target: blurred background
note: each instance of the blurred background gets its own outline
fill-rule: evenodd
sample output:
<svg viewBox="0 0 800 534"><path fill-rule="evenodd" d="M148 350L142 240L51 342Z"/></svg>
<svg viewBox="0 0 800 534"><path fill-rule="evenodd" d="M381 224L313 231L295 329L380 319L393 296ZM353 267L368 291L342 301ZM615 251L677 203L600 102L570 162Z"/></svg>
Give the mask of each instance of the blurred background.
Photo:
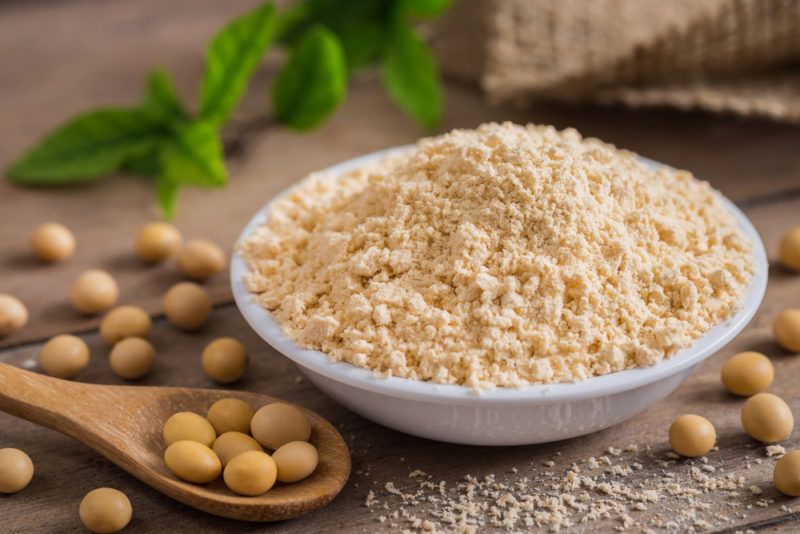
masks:
<svg viewBox="0 0 800 534"><path fill-rule="evenodd" d="M800 121L800 4L793 0L601 0L589 2L578 0L461 0L441 24L442 33L436 42L445 72L479 83L493 102L553 99L567 102L618 103L634 107L649 106L668 106L683 110L694 109L764 117L790 122Z"/></svg>

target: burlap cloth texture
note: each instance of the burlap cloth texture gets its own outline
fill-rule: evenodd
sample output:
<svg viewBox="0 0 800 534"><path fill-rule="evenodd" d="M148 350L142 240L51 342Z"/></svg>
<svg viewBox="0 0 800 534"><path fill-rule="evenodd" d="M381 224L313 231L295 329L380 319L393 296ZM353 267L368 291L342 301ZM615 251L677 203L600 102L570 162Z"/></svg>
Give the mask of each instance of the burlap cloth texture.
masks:
<svg viewBox="0 0 800 534"><path fill-rule="evenodd" d="M800 0L456 0L450 14L436 27L433 45L446 74L480 82L493 102L555 100L574 102L622 103L630 106L661 105L761 116L800 123Z"/></svg>

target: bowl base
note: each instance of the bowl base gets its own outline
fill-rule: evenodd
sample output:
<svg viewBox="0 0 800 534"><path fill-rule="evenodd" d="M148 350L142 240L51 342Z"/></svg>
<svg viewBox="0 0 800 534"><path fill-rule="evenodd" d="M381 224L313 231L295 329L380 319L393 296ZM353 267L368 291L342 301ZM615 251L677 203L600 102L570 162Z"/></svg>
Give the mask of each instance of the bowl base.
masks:
<svg viewBox="0 0 800 534"><path fill-rule="evenodd" d="M388 396L343 384L301 366L300 370L327 395L354 412L374 422L404 433L433 440L458 444L488 446L528 445L544 443L572 438L596 432L628 420L667 396L685 381L696 366L690 367L653 384L601 397L577 400L516 404L511 403L465 404L446 404Z"/></svg>

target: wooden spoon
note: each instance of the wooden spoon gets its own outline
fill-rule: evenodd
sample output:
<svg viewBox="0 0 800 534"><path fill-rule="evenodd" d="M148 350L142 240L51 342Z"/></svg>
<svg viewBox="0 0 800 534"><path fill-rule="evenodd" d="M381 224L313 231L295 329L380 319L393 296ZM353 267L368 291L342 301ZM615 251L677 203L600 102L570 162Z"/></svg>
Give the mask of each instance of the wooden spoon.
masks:
<svg viewBox="0 0 800 534"><path fill-rule="evenodd" d="M165 466L162 427L168 417L179 411L193 411L204 415L214 401L231 396L247 401L256 409L271 402L287 402L270 396L246 392L182 388L92 385L50 378L0 363L0 410L58 431L87 445L149 486L192 507L220 516L248 521L273 521L295 517L325 505L337 495L347 480L352 466L348 449L342 437L332 425L314 412L302 408L312 427L311 442L319 451L319 466L309 478L294 484L277 484L269 492L257 497L239 496L229 491L221 480L205 485L195 485L178 480Z"/></svg>

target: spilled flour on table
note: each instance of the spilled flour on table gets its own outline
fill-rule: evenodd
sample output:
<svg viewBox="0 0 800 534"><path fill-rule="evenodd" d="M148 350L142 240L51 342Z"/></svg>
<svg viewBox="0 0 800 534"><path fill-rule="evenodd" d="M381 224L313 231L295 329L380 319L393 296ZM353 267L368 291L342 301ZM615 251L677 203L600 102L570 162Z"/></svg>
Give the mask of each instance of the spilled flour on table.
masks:
<svg viewBox="0 0 800 534"><path fill-rule="evenodd" d="M556 467L556 462L549 460L543 463L544 472L536 465L513 468L510 473L479 476L466 475L461 482L449 484L419 470L410 471L407 479L384 482L374 479L375 489L368 491L364 503L381 531L425 532L475 534L485 532L593 532L600 528L636 532L702 532L747 522L751 509L773 505L775 500L762 497L763 487L747 482L746 478L763 478L762 474L749 475L750 463L744 470L728 471L721 459L679 459L673 454L640 449L635 444L622 448L610 448L596 457L589 457L565 467ZM357 476L371 476L368 472L355 471ZM794 511L787 504L780 508L786 512ZM776 494L769 485L765 487L770 496ZM530 477L523 475L524 470L536 472ZM561 461L559 453L554 458Z"/></svg>
<svg viewBox="0 0 800 534"><path fill-rule="evenodd" d="M654 365L735 313L752 276L750 244L709 186L681 170L648 167L633 154L593 139L583 139L576 131L506 123L485 125L420 141L413 149L340 176L313 174L270 208L268 220L239 246L251 269L244 282L263 306L272 312L286 333L303 347L324 351L330 358L373 370L376 374L467 386L477 389L579 380L624 369Z"/></svg>

